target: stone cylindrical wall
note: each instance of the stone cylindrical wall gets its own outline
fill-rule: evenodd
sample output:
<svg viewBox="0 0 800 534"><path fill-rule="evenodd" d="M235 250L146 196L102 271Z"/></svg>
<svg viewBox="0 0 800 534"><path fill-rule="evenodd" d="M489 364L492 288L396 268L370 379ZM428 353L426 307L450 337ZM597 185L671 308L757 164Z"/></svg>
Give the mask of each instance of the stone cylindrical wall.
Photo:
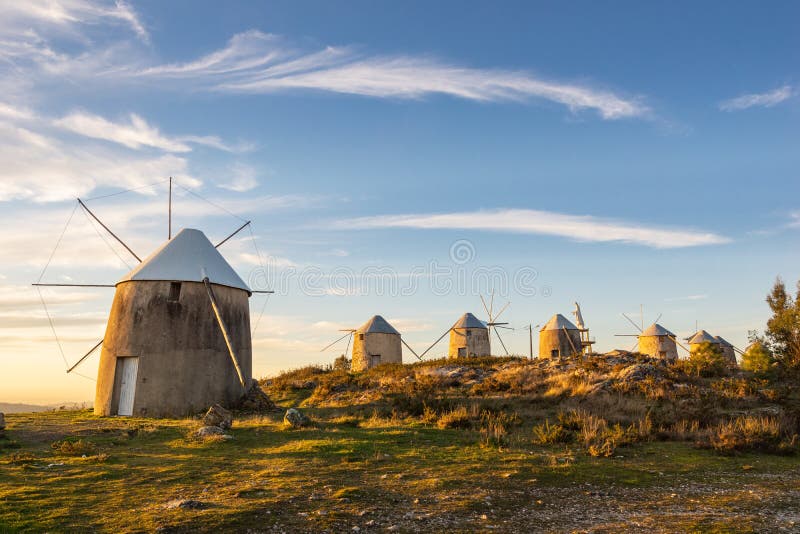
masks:
<svg viewBox="0 0 800 534"><path fill-rule="evenodd" d="M373 366L373 356L380 355L380 364L387 363L402 363L402 348L400 335L392 333L383 333L379 332L365 333L360 333L356 332L354 335L351 369L354 371L363 371Z"/></svg>
<svg viewBox="0 0 800 534"><path fill-rule="evenodd" d="M94 410L96 415L115 415L119 402L119 383L117 359L123 357L139 357L132 415L154 417L182 417L203 411L213 404L231 405L241 398L242 388L204 284L199 282L180 282L180 291L176 299L170 281L127 281L117 285L116 291L103 343L98 374ZM212 284L212 288L245 380L252 378L252 350L250 328L248 293L244 290Z"/></svg>
<svg viewBox="0 0 800 534"><path fill-rule="evenodd" d="M668 361L673 361L678 359L677 346L675 340L667 336L639 336L638 352L654 357L662 357Z"/></svg>
<svg viewBox="0 0 800 534"><path fill-rule="evenodd" d="M579 330L544 330L539 332L539 358L566 357L576 354L581 354L581 339Z"/></svg>
<svg viewBox="0 0 800 534"><path fill-rule="evenodd" d="M453 328L450 332L450 336L448 352L448 358L459 358L459 347L464 349L465 356L469 357L474 356L486 356L491 354L488 329L484 328Z"/></svg>

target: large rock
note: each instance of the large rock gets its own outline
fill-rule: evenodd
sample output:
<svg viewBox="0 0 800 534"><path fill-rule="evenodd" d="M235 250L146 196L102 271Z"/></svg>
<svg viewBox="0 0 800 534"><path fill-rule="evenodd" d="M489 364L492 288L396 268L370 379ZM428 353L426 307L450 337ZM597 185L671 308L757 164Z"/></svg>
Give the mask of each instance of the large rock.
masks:
<svg viewBox="0 0 800 534"><path fill-rule="evenodd" d="M239 403L238 408L247 411L255 411L260 412L276 410L276 406L261 388L257 380L251 378L247 384L246 391Z"/></svg>
<svg viewBox="0 0 800 534"><path fill-rule="evenodd" d="M223 430L226 430L231 428L233 420L231 412L218 404L214 404L209 409L203 418L203 422L205 426L209 426L218 427Z"/></svg>
<svg viewBox="0 0 800 534"><path fill-rule="evenodd" d="M284 424L293 428L299 428L304 427L309 425L311 421L308 417L299 410L294 408L289 408L285 414L284 419Z"/></svg>
<svg viewBox="0 0 800 534"><path fill-rule="evenodd" d="M1 411L0 413L0 438L3 438L5 435L5 429L6 425L4 415Z"/></svg>

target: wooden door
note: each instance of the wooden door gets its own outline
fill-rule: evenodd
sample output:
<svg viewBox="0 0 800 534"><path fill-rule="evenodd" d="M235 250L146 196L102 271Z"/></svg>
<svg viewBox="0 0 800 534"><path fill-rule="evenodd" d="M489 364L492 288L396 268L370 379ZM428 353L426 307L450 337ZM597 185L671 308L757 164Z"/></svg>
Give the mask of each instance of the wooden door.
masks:
<svg viewBox="0 0 800 534"><path fill-rule="evenodd" d="M133 409L138 369L138 357L122 357L120 388L119 393L119 402L117 415L126 416L133 416Z"/></svg>

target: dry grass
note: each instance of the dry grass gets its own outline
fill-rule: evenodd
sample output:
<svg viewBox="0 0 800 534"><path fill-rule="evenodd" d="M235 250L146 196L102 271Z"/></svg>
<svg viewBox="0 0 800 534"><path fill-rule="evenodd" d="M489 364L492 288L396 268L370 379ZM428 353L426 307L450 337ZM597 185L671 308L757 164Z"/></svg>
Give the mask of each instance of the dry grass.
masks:
<svg viewBox="0 0 800 534"><path fill-rule="evenodd" d="M716 451L725 454L731 454L749 451L754 451L783 454L791 454L796 452L798 448L798 435L792 431L797 424L789 424L787 420L776 417L759 415L741 416L729 421L725 421L710 429L708 436L708 440L705 444L711 447Z"/></svg>
<svg viewBox="0 0 800 534"><path fill-rule="evenodd" d="M54 454L62 456L90 456L96 454L97 448L94 443L81 439L64 439L52 443L51 448Z"/></svg>

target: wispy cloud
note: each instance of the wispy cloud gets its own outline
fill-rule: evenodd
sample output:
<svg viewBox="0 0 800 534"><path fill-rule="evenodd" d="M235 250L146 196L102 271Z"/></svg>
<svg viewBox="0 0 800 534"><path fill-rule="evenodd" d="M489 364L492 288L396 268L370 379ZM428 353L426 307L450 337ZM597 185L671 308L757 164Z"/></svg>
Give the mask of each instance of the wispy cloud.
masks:
<svg viewBox="0 0 800 534"><path fill-rule="evenodd" d="M790 228L800 228L800 211L796 211L789 214L789 221L787 225Z"/></svg>
<svg viewBox="0 0 800 534"><path fill-rule="evenodd" d="M122 24L128 26L140 39L147 41L149 37L144 25L135 10L128 4L121 0L115 2L83 0L27 0L25 1L10 1L0 3L0 27L6 30L35 27L50 29L60 29L66 32L73 32L75 26L103 23Z"/></svg>
<svg viewBox="0 0 800 534"><path fill-rule="evenodd" d="M332 92L382 98L417 99L436 93L470 100L491 102L504 101L524 101L537 98L564 105L571 111L594 110L607 120L647 116L649 110L639 99L623 97L612 92L576 84L547 80L524 71L471 68L427 57L366 55L349 46L324 48L320 50L299 52L284 44L281 38L255 31L235 35L224 48L192 61L148 67L135 73L137 78L188 79L205 84L209 89L222 92L259 94L286 91L294 89Z"/></svg>
<svg viewBox="0 0 800 534"><path fill-rule="evenodd" d="M737 111L747 109L753 107L772 107L792 97L794 93L792 87L788 85L785 85L772 91L762 93L746 94L724 101L719 104L719 108L724 111Z"/></svg>
<svg viewBox="0 0 800 534"><path fill-rule="evenodd" d="M624 242L658 248L677 248L727 243L731 239L714 233L699 231L650 227L632 222L618 221L591 216L579 216L539 210L513 209L494 210L437 214L420 214L377 216L348 219L336 222L333 227L339 229L363 229L396 228L472 230L559 236L586 242Z"/></svg>
<svg viewBox="0 0 800 534"><path fill-rule="evenodd" d="M190 135L170 137L161 133L157 127L149 123L142 117L134 113L129 114L128 121L113 122L103 117L84 111L75 111L63 117L52 122L55 126L83 136L117 143L132 149L139 149L143 147L150 147L173 153L188 152L192 150L190 144L206 146L229 152L242 151L247 149L249 145L244 145L237 147L225 143L217 136Z"/></svg>
<svg viewBox="0 0 800 534"><path fill-rule="evenodd" d="M162 135L157 128L147 123L143 118L136 114L130 114L128 122L112 122L102 117L82 111L77 111L55 121L54 125L83 136L110 141L135 149L145 146L157 148L169 152L188 152L192 149L185 143Z"/></svg>
<svg viewBox="0 0 800 534"><path fill-rule="evenodd" d="M154 63L148 55L130 46L107 46L100 50L92 48L78 54L55 51L49 43L35 34L5 42L0 39L0 56L13 56L17 65L26 65L45 78L91 79L93 84L126 85L158 84L159 89L220 92L232 94L264 94L295 91L318 91L390 99L420 99L435 95L443 95L480 102L510 102L548 101L564 106L571 112L594 111L605 120L648 117L651 113L641 98L628 96L582 83L552 80L527 71L493 68L476 68L433 57L402 54L370 54L353 46L329 46L310 50L296 47L281 37L252 30L234 35L224 47L192 60L178 63Z"/></svg>
<svg viewBox="0 0 800 534"><path fill-rule="evenodd" d="M50 118L22 105L0 102L0 157L5 163L0 169L0 202L15 199L34 199L38 201L56 201L83 195L101 185L136 188L167 176L179 177L186 186L197 187L201 182L189 173L188 155L199 145L234 153L247 151L253 146L244 143L230 144L213 135L182 135L172 136L162 133L160 129L137 114L131 113L126 120L113 121L87 111L77 110L59 118ZM257 185L255 168L234 165L234 174L228 188L237 191L249 190Z"/></svg>
<svg viewBox="0 0 800 534"><path fill-rule="evenodd" d="M257 171L251 166L240 163L235 163L231 169L229 179L218 184L221 188L237 192L245 192L253 189L258 186Z"/></svg>

